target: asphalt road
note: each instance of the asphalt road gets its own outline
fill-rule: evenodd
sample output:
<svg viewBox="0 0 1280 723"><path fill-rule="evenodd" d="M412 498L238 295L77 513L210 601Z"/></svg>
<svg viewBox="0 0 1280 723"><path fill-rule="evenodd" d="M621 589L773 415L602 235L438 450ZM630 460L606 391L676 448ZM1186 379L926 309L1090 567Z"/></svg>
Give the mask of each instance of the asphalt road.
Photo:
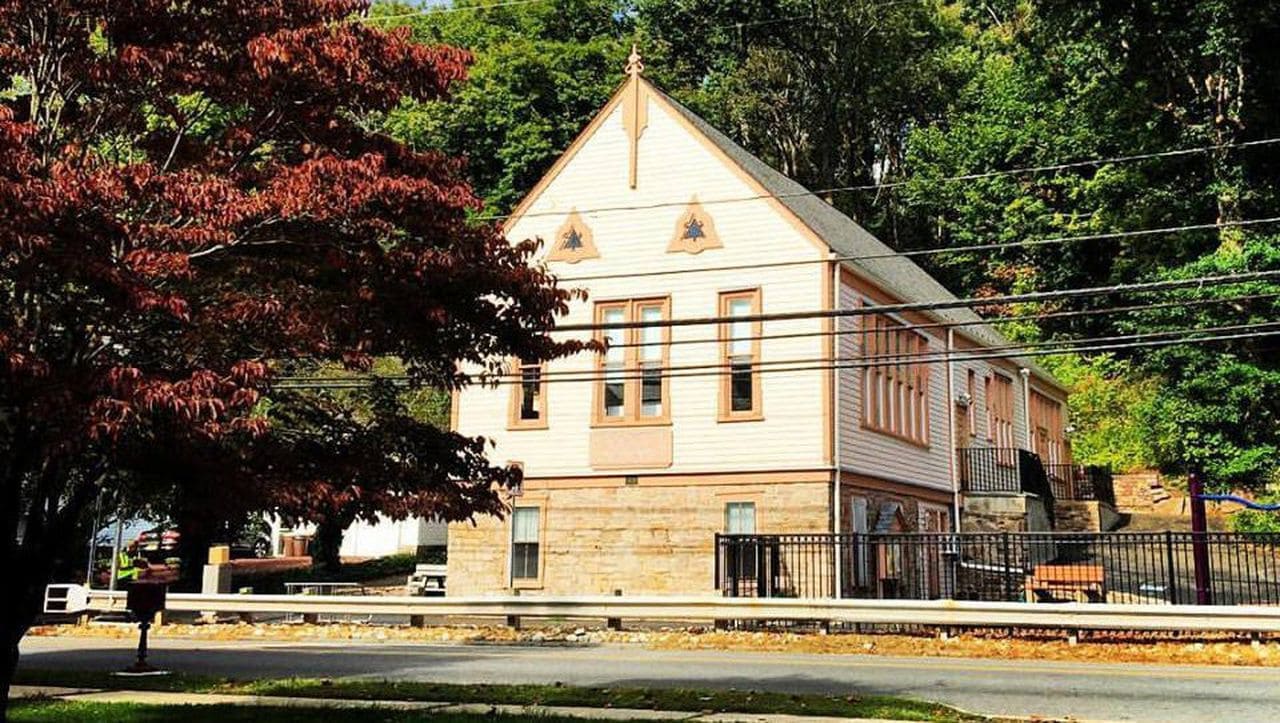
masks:
<svg viewBox="0 0 1280 723"><path fill-rule="evenodd" d="M693 651L656 651L624 646L572 647L426 645L359 643L221 642L174 639L153 639L151 662L178 671L245 678L297 676L361 677L465 683L562 683L574 685L706 687L842 694L889 695L937 701L985 714L1102 720L1181 721L1275 721L1280 715L1280 669L1065 663L1061 662ZM131 641L87 638L29 638L22 644L22 667L111 670L130 662Z"/></svg>

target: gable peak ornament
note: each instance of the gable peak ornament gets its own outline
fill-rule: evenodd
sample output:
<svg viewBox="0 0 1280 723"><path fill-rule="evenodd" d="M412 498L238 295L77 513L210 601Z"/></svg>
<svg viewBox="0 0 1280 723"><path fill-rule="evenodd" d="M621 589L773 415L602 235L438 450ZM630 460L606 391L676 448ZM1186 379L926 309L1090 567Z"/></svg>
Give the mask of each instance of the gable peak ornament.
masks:
<svg viewBox="0 0 1280 723"><path fill-rule="evenodd" d="M626 65L624 67L624 73L629 76L636 77L642 74L645 66L637 44L633 43L632 49L628 57Z"/></svg>
<svg viewBox="0 0 1280 723"><path fill-rule="evenodd" d="M594 243L592 231L586 224L577 210L573 209L565 221L557 230L551 244L546 260L576 263L585 259L598 258L600 255Z"/></svg>
<svg viewBox="0 0 1280 723"><path fill-rule="evenodd" d="M723 245L711 217L694 196L677 221L673 236L667 248L668 253L682 252L696 254L709 249L723 248Z"/></svg>
<svg viewBox="0 0 1280 723"><path fill-rule="evenodd" d="M622 125L628 135L629 145L629 187L634 190L637 186L638 146L640 138L648 124L646 91L641 79L644 68L644 63L637 47L634 43L623 72L628 76L622 102Z"/></svg>

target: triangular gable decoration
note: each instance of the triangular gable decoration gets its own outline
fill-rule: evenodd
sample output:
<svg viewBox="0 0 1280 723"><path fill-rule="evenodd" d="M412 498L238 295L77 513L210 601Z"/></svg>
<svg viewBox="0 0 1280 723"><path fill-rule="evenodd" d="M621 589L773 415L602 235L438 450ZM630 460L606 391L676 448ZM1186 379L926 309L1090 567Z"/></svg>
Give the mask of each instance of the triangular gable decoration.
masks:
<svg viewBox="0 0 1280 723"><path fill-rule="evenodd" d="M695 197L686 208L677 221L673 236L667 250L672 253L681 252L696 254L708 249L722 248L723 246L712 219Z"/></svg>
<svg viewBox="0 0 1280 723"><path fill-rule="evenodd" d="M569 263L576 263L584 259L598 258L600 255L594 243L592 231L583 220L577 210L573 209L565 221L558 229L547 257L546 261L563 261Z"/></svg>

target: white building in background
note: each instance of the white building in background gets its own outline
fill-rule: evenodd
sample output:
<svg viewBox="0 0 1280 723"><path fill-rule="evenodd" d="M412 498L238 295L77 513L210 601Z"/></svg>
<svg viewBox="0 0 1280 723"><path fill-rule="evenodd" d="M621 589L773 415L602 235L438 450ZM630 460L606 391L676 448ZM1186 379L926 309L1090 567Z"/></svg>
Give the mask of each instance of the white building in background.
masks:
<svg viewBox="0 0 1280 723"><path fill-rule="evenodd" d="M341 557L360 558L380 557L397 554L417 554L425 549L442 548L447 544L447 525L442 521L409 518L401 521L384 519L375 524L358 521L346 530L340 550ZM273 556L284 556L289 554L289 538L296 536L313 537L315 529L314 525L307 525L294 528L283 526L277 518L270 521Z"/></svg>

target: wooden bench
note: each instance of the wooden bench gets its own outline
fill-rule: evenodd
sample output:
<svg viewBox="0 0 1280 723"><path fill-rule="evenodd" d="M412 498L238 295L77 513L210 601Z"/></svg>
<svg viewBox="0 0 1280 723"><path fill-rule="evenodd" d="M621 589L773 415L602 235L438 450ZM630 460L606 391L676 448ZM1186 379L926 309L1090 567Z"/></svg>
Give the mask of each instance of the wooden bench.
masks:
<svg viewBox="0 0 1280 723"><path fill-rule="evenodd" d="M1106 597L1104 568L1100 565L1036 565L1032 574L1026 577L1026 594L1027 602L1051 602L1066 598L1082 602L1105 602Z"/></svg>

